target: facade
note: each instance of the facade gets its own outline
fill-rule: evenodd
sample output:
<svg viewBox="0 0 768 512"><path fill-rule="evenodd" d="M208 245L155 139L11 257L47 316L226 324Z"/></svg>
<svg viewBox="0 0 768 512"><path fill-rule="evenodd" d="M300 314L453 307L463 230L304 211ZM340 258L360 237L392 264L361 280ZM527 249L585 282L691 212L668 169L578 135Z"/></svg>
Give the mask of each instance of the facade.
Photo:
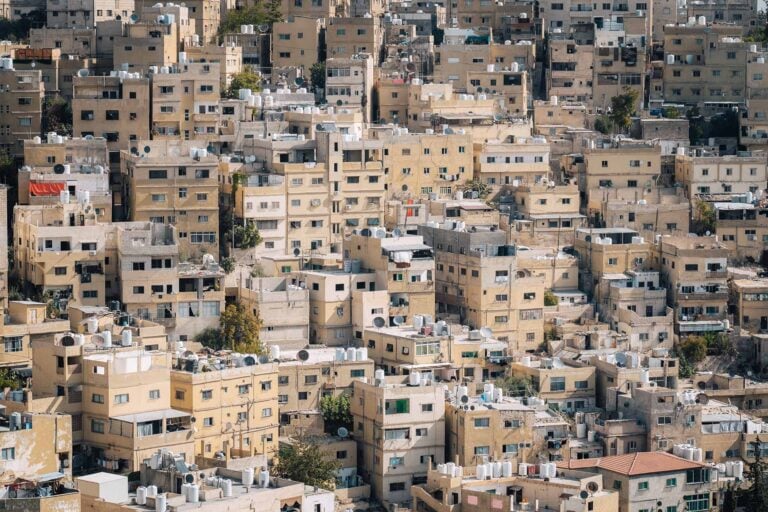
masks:
<svg viewBox="0 0 768 512"><path fill-rule="evenodd" d="M707 194L744 194L757 191L765 188L768 175L766 168L765 158L761 152L749 153L737 156L730 155L726 156L706 155L708 154L677 156L675 162L675 179L684 186L687 197L691 199Z"/></svg>
<svg viewBox="0 0 768 512"><path fill-rule="evenodd" d="M15 71L11 60L10 67L0 68L0 87L4 91L3 98L3 106L6 112L14 112L13 119L5 118L4 128L0 133L0 150L11 156L18 157L23 155L23 141L41 134L41 123L44 88L41 71Z"/></svg>
<svg viewBox="0 0 768 512"><path fill-rule="evenodd" d="M595 403L595 380L596 372L594 367L586 366L557 358L533 358L525 355L519 362L515 362L510 365L510 375L527 379L540 398L546 401L550 408L568 412L574 412L593 407Z"/></svg>

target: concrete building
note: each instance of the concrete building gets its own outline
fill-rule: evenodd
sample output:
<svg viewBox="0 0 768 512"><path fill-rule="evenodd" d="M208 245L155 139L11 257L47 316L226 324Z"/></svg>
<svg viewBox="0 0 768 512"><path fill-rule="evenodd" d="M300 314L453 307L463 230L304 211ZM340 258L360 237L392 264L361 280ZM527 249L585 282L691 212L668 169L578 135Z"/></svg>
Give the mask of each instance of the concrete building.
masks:
<svg viewBox="0 0 768 512"><path fill-rule="evenodd" d="M0 89L4 91L2 104L0 104L6 113L14 114L10 117L5 116L0 135L0 151L14 157L21 157L23 153L23 141L41 134L41 122L44 93L44 85L41 71L18 71L14 69L11 61L11 67L0 68Z"/></svg>
<svg viewBox="0 0 768 512"><path fill-rule="evenodd" d="M511 204L502 197L503 202L510 205L510 214L514 220L514 229L519 232L525 232L533 238L550 235L562 236L562 243L572 242L574 230L585 226L587 218L579 212L580 201L578 188L575 184L557 185L553 182L542 180L537 183L522 183L517 186L513 185L507 189L513 201Z"/></svg>
<svg viewBox="0 0 768 512"><path fill-rule="evenodd" d="M359 54L370 54L372 61L371 66L376 67L381 59L381 43L383 39L382 19L376 16L361 16L359 17L330 17L326 23L326 35L327 55L329 59L349 59Z"/></svg>
<svg viewBox="0 0 768 512"><path fill-rule="evenodd" d="M682 506L690 510L707 510L718 501L717 483L711 478L710 467L700 462L684 459L668 453L656 451L580 460L572 460L567 463L561 463L560 467L601 474L608 487L616 490L619 497L618 507L614 510L625 512L650 508L674 510Z"/></svg>
<svg viewBox="0 0 768 512"><path fill-rule="evenodd" d="M435 315L435 262L432 248L425 244L421 236L410 236L382 238L384 231L381 227L372 237L354 233L349 239L344 241L344 259L359 260L361 269L375 273L377 283L386 283L386 289L389 295L389 322L391 326L395 317L402 317L402 323L410 323L413 315Z"/></svg>
<svg viewBox="0 0 768 512"><path fill-rule="evenodd" d="M768 66L765 61L765 51L752 52L750 47L750 52L747 56L746 69L746 81L745 104L747 110L746 115L739 116L740 132L739 142L749 150L755 148L766 149L768 141Z"/></svg>
<svg viewBox="0 0 768 512"><path fill-rule="evenodd" d="M744 194L765 189L768 182L768 168L764 152L747 153L736 155L720 156L700 152L694 155L678 155L675 160L675 181L682 184L688 198L692 199L704 194Z"/></svg>
<svg viewBox="0 0 768 512"><path fill-rule="evenodd" d="M46 26L50 28L62 28L66 27L87 28L94 27L99 23L119 18L126 19L134 13L134 0L90 0L86 2L79 2L72 0L47 0L45 8L47 16Z"/></svg>
<svg viewBox="0 0 768 512"><path fill-rule="evenodd" d="M762 333L768 330L768 281L760 278L756 279L735 279L729 282L731 293L731 303L735 306L734 317L734 324L751 333Z"/></svg>
<svg viewBox="0 0 768 512"><path fill-rule="evenodd" d="M596 371L594 367L584 365L574 362L557 358L533 358L525 355L520 361L511 363L509 369L509 375L527 379L531 382L531 386L540 399L544 400L552 408L570 413L595 407L595 383Z"/></svg>
<svg viewBox="0 0 768 512"><path fill-rule="evenodd" d="M370 379L366 382L355 381L351 403L355 438L358 442L360 474L370 483L372 495L386 503L401 503L410 501L410 486L424 483L428 470L433 463L444 462L445 432L445 403L443 386L419 380L416 374L405 379L401 377L382 377L376 380Z"/></svg>
<svg viewBox="0 0 768 512"><path fill-rule="evenodd" d="M150 83L148 78L134 76L130 77L108 76L100 76L74 77L72 106L73 116L73 134L78 137L94 136L106 138L111 162L116 168L120 160L120 150L128 150L131 144L137 144L139 140L148 140L150 136Z"/></svg>
<svg viewBox="0 0 768 512"><path fill-rule="evenodd" d="M9 367L18 368L31 366L33 358L32 347L36 341L48 339L53 335L69 331L69 322L65 320L46 318L47 305L43 303L28 301L10 301L6 306L8 314L4 315L0 329L0 335L3 341L3 350L0 354L0 367Z"/></svg>
<svg viewBox="0 0 768 512"><path fill-rule="evenodd" d="M326 76L325 97L328 104L343 108L354 108L362 111L365 121L369 122L372 118L372 102L373 94L375 57L368 53L356 53L347 57L337 56L329 57L326 62Z"/></svg>
<svg viewBox="0 0 768 512"><path fill-rule="evenodd" d="M499 340L508 343L513 351L534 351L544 340L543 327L544 279L533 275L518 263L516 247L508 244L506 233L495 229L471 231L420 226L419 231L426 241L435 251L436 279L435 295L438 315L457 315L460 323L467 324L474 329L489 328Z"/></svg>
<svg viewBox="0 0 768 512"><path fill-rule="evenodd" d="M187 413L196 419L194 436L194 454L207 458L212 458L221 453L227 458L235 457L244 458L259 454L269 457L276 450L278 441L278 407L277 364L271 363L261 364L253 357L232 356L222 359L196 357L177 357L170 373L170 387L173 393L170 403L173 408Z"/></svg>
<svg viewBox="0 0 768 512"><path fill-rule="evenodd" d="M226 91L232 80L233 76L243 71L243 50L240 46L210 44L199 46L193 45L184 47L186 60L179 64L188 64L187 70L193 69L192 64L203 64L202 70L205 74L206 70L205 64L216 64L218 68L211 66L207 68L209 72L219 77L220 83L220 91Z"/></svg>
<svg viewBox="0 0 768 512"><path fill-rule="evenodd" d="M592 103L592 96L594 49L594 29L588 25L583 27L575 26L572 32L552 33L549 54L549 64L547 68L547 92L550 97L555 97L567 101Z"/></svg>
<svg viewBox="0 0 768 512"><path fill-rule="evenodd" d="M274 68L296 67L302 70L302 77L309 78L309 71L313 64L321 59L321 39L325 29L323 20L302 15L288 17L285 21L273 24L271 45L272 51L272 64Z"/></svg>
<svg viewBox="0 0 768 512"><path fill-rule="evenodd" d="M663 236L660 242L659 249L661 260L660 270L668 291L668 304L675 309L676 319L676 330L681 335L701 332L726 330L728 325L727 312L728 289L727 284L727 266L728 250L714 237L700 237L696 238Z"/></svg>
<svg viewBox="0 0 768 512"><path fill-rule="evenodd" d="M499 186L518 186L524 184L530 185L543 182L550 175L549 145L544 137L517 137L511 136L503 140L493 139L475 143L474 148L475 159L474 170L475 177L491 187L492 191L498 190Z"/></svg>
<svg viewBox="0 0 768 512"><path fill-rule="evenodd" d="M316 347L305 349L309 359L303 360L298 357L300 351L292 350L280 350L278 384L278 398L281 428L291 427L303 428L307 431L324 432L324 424L320 411L320 400L326 396L352 395L355 381L371 379L374 373L374 361L368 358L366 349L357 349L353 358L350 351L354 349Z"/></svg>
<svg viewBox="0 0 768 512"><path fill-rule="evenodd" d="M126 176L128 189L125 195L130 209L131 220L173 224L178 234L179 254L183 261L201 259L204 254L212 254L218 260L219 217L218 198L218 159L197 142L162 141L142 141L135 153L124 153L122 173Z"/></svg>
<svg viewBox="0 0 768 512"><path fill-rule="evenodd" d="M602 195L600 213L595 212L598 221L602 226L623 227L636 230L649 237L657 233L665 233L672 234L689 232L690 222L690 201L676 188L656 188L647 189L617 189L603 188L593 196L591 205L595 205L598 195Z"/></svg>
<svg viewBox="0 0 768 512"><path fill-rule="evenodd" d="M762 205L757 205L747 202L715 202L713 206L715 210L715 233L729 251L731 261L735 260L756 261L762 261L764 257L763 243L768 233L768 213Z"/></svg>
<svg viewBox="0 0 768 512"><path fill-rule="evenodd" d="M668 349L655 348L649 356L644 356L637 352L630 352L609 354L604 357L593 358L590 363L596 367L596 403L598 407L606 408L608 413L617 411L611 411L607 404L616 405L615 395L619 393L649 384L676 390L678 382L678 359L668 355ZM616 455L639 450L640 444L636 443L633 447L624 443L623 451L608 450L604 453L611 455ZM646 432L643 428L643 438Z"/></svg>

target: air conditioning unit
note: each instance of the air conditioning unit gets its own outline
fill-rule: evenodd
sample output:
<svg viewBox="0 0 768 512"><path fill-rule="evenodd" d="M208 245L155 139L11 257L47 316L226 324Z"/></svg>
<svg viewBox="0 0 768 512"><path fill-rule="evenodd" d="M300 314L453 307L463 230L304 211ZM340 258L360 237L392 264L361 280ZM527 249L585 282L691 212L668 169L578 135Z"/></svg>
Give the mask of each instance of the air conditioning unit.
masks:
<svg viewBox="0 0 768 512"><path fill-rule="evenodd" d="M88 252L90 256L95 256L97 255L97 251L93 250Z"/></svg>

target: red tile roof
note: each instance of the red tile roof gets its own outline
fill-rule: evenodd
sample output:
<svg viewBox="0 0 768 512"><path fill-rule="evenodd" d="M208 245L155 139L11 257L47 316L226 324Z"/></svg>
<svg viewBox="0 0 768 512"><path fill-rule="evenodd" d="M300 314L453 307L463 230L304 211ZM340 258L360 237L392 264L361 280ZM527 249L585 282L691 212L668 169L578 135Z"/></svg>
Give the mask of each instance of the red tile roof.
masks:
<svg viewBox="0 0 768 512"><path fill-rule="evenodd" d="M658 451L654 452L641 452L623 455L576 460L558 463L558 467L569 469L598 468L630 476L670 472L706 467L705 464L681 458L666 452Z"/></svg>

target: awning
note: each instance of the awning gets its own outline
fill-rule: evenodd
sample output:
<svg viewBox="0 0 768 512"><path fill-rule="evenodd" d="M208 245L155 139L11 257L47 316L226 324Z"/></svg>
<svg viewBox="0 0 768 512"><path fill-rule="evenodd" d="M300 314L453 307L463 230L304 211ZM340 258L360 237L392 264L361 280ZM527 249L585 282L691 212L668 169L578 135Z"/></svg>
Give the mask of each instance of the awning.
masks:
<svg viewBox="0 0 768 512"><path fill-rule="evenodd" d="M30 182L29 189L32 196L57 196L62 191L66 189L66 182Z"/></svg>
<svg viewBox="0 0 768 512"><path fill-rule="evenodd" d="M190 414L185 412L179 411L172 409L166 409L164 410L156 411L136 414L112 417L112 419L118 420L130 423L141 423L149 421L153 421L163 419L170 419L190 416Z"/></svg>
<svg viewBox="0 0 768 512"><path fill-rule="evenodd" d="M57 480L65 477L64 473L58 472L50 472L52 473L47 473L39 476L36 480L38 482L47 482Z"/></svg>

